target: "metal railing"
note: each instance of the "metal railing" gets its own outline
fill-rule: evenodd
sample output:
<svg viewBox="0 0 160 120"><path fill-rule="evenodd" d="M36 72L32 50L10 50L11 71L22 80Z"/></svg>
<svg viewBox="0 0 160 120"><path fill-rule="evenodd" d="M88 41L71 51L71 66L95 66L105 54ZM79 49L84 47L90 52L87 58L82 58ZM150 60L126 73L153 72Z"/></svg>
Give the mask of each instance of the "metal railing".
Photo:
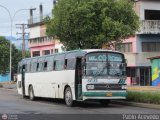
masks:
<svg viewBox="0 0 160 120"><path fill-rule="evenodd" d="M43 36L45 37L40 37L29 39L28 43L29 45L29 47L34 46L38 46L42 45L51 44L52 43L53 45L54 41L53 37Z"/></svg>
<svg viewBox="0 0 160 120"><path fill-rule="evenodd" d="M137 33L140 34L160 34L160 20L142 20L141 23L141 27L139 32Z"/></svg>
<svg viewBox="0 0 160 120"><path fill-rule="evenodd" d="M29 25L38 23L43 22L46 17L48 17L52 18L52 13L47 14L43 15L42 19L41 17L36 17L32 19L28 19L28 23Z"/></svg>

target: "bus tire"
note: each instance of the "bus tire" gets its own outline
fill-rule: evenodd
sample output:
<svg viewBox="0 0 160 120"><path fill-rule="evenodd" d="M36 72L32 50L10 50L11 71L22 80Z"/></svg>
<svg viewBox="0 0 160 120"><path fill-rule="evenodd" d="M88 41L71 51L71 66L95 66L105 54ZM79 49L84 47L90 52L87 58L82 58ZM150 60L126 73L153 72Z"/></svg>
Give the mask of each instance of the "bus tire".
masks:
<svg viewBox="0 0 160 120"><path fill-rule="evenodd" d="M111 102L110 101L109 99L102 99L101 101L100 99L100 104L103 106L109 106L107 105Z"/></svg>
<svg viewBox="0 0 160 120"><path fill-rule="evenodd" d="M72 92L70 87L67 87L65 90L65 96L64 97L66 105L72 107L74 102L73 99Z"/></svg>
<svg viewBox="0 0 160 120"><path fill-rule="evenodd" d="M34 100L35 100L34 92L33 87L34 86L30 86L29 89L29 99L33 101Z"/></svg>

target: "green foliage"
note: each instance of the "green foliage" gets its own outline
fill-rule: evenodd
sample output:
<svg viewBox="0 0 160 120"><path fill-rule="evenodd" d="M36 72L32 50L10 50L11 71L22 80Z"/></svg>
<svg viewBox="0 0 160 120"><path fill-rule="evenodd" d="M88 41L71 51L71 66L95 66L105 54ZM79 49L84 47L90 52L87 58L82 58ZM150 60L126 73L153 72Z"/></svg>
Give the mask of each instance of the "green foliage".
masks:
<svg viewBox="0 0 160 120"><path fill-rule="evenodd" d="M0 60L0 73L5 74L3 73L9 72L10 68L9 70L10 64L10 44L9 40L6 40L5 37L0 36L0 57L1 55ZM22 57L22 52L15 47L15 45L12 45L12 74L17 73L18 63L22 58L21 55Z"/></svg>
<svg viewBox="0 0 160 120"><path fill-rule="evenodd" d="M66 48L68 50L72 49L85 48L100 48L105 44L120 43L123 39L127 37L135 34L139 27L139 19L133 9L133 3L128 1L129 0L58 0L58 2L55 7L53 11L53 19L47 18L46 19L47 29L47 33L49 36L53 36L59 39L63 44Z"/></svg>
<svg viewBox="0 0 160 120"><path fill-rule="evenodd" d="M138 102L149 103L160 104L160 93L155 91L156 92L148 92L142 91L140 92L128 92L127 100L129 101Z"/></svg>
<svg viewBox="0 0 160 120"><path fill-rule="evenodd" d="M6 73L6 71L9 71L9 65L10 51L10 42L5 39L4 37L0 36L0 73Z"/></svg>
<svg viewBox="0 0 160 120"><path fill-rule="evenodd" d="M30 55L30 51L26 51L25 57L27 58L32 57Z"/></svg>

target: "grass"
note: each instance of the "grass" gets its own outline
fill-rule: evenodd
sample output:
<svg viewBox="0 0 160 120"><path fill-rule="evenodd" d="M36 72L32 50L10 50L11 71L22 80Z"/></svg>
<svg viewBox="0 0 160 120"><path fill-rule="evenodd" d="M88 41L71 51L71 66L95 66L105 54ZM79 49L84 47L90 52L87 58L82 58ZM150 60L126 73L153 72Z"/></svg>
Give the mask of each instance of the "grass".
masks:
<svg viewBox="0 0 160 120"><path fill-rule="evenodd" d="M3 88L3 86L0 82L0 88Z"/></svg>
<svg viewBox="0 0 160 120"><path fill-rule="evenodd" d="M131 91L133 92L130 91L128 92L127 101L138 102L147 103L160 104L160 92L156 91L152 92L146 91L133 91L135 92Z"/></svg>

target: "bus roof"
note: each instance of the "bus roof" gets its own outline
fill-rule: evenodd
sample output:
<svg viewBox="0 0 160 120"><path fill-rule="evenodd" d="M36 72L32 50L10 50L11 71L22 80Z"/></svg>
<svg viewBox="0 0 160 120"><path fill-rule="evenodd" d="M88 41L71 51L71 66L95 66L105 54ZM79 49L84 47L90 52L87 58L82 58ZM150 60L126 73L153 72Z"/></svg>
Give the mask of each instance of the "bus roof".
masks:
<svg viewBox="0 0 160 120"><path fill-rule="evenodd" d="M32 59L33 60L34 59L38 59L43 57L54 56L64 54L76 53L76 56L81 56L87 53L96 52L112 52L121 53L117 51L108 50L104 49L79 49L77 50L66 51L59 53L50 54L48 55L38 56L30 58L26 58L21 61L21 62L25 62ZM80 54L77 54L78 53Z"/></svg>

